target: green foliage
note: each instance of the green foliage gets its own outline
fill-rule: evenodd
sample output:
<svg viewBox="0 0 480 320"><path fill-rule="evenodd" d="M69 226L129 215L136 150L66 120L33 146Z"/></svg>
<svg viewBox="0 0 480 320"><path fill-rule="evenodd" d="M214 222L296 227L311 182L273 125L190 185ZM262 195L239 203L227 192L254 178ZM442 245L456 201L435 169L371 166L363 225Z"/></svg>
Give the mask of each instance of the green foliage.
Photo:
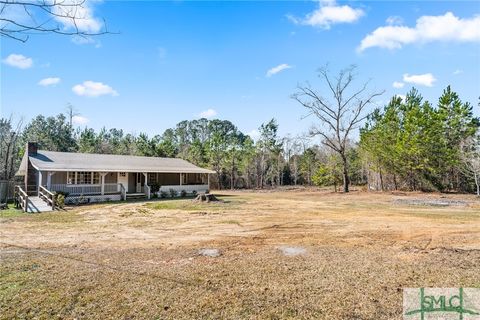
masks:
<svg viewBox="0 0 480 320"><path fill-rule="evenodd" d="M70 194L69 192L61 191L57 191L53 194L58 195L63 195L65 198L68 197L69 193Z"/></svg>
<svg viewBox="0 0 480 320"><path fill-rule="evenodd" d="M66 197L70 194L68 192L58 191L56 192L54 192L54 199L56 206L63 209L65 205L65 201Z"/></svg>
<svg viewBox="0 0 480 320"><path fill-rule="evenodd" d="M185 196L186 198L187 194L186 190L181 190L180 195L183 199Z"/></svg>
<svg viewBox="0 0 480 320"><path fill-rule="evenodd" d="M63 114L53 117L36 116L22 131L13 127L10 120L0 118L0 159L3 164L0 179L11 179L18 168L26 141L37 141L40 148L49 150L182 158L202 167L210 168L216 172L211 178L212 188L248 188L296 184L335 185L341 183L344 163L352 182L356 184L363 184L367 181L380 180L382 188L393 189L473 191L475 185L470 170L466 170L465 153L461 147L470 140L479 126L479 119L473 116L472 105L462 102L457 93L447 86L435 107L424 99L415 88L409 92L405 100L394 96L385 107L374 110L361 130L359 144L346 139L340 158L327 149L309 143L306 138L279 137L279 126L275 118L263 123L258 129L257 141L244 134L230 121L215 119L186 120L150 138L145 132L138 135L126 134L120 129L102 129L98 131L88 128L73 130ZM153 183L151 187L152 194L157 194L161 185ZM171 196L170 190L158 193L163 198Z"/></svg>
<svg viewBox="0 0 480 320"><path fill-rule="evenodd" d="M62 194L57 194L56 197L55 203L59 208L63 209L65 205L65 196Z"/></svg>
<svg viewBox="0 0 480 320"><path fill-rule="evenodd" d="M370 164L377 172L381 172L384 176L389 175L393 176L395 189L401 184L413 190L457 190L461 189L460 157L461 143L473 135L479 124L478 118L473 117L471 104L461 102L456 93L452 92L448 86L439 100L438 108L433 108L431 104L424 101L418 90L413 89L408 93L405 101L398 97L394 97L382 111L377 110L370 116L366 125L361 131L361 139L360 144Z"/></svg>
<svg viewBox="0 0 480 320"><path fill-rule="evenodd" d="M160 197L162 198L166 198L168 195L169 194L165 191L160 191Z"/></svg>
<svg viewBox="0 0 480 320"><path fill-rule="evenodd" d="M278 136L278 122L274 119L271 120L261 125L259 129L260 136L257 142L257 148L259 167L259 187L262 187L268 184L273 185L279 185L281 177L281 163L280 159L283 143Z"/></svg>
<svg viewBox="0 0 480 320"><path fill-rule="evenodd" d="M320 186L335 186L335 191L337 191L337 185L340 185L342 182L342 164L336 155L332 154L328 156L325 162L321 162L317 167L312 177L312 181L315 185Z"/></svg>
<svg viewBox="0 0 480 320"><path fill-rule="evenodd" d="M150 191L155 194L160 190L161 186L160 184L155 182L156 183L152 183L148 186L150 186Z"/></svg>
<svg viewBox="0 0 480 320"><path fill-rule="evenodd" d="M169 192L170 196L173 198L177 196L178 194L178 193L175 189L171 188L170 187Z"/></svg>
<svg viewBox="0 0 480 320"><path fill-rule="evenodd" d="M304 177L308 185L312 185L312 177L318 166L318 161L316 155L316 151L312 148L307 148L303 154L300 159L300 172Z"/></svg>
<svg viewBox="0 0 480 320"><path fill-rule="evenodd" d="M55 151L64 151L69 152L77 150L77 143L75 139L73 130L66 118L63 114L60 114L55 117L49 117L45 118L44 116L40 115L33 119L24 129L22 138L25 146L25 142L37 142L40 149Z"/></svg>

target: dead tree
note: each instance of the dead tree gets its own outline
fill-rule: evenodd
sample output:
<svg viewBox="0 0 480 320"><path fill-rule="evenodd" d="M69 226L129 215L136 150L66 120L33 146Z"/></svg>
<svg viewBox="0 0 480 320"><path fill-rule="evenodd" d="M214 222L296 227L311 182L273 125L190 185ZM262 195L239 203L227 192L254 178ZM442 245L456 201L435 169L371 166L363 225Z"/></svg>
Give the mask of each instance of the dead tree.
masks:
<svg viewBox="0 0 480 320"><path fill-rule="evenodd" d="M327 67L319 69L319 77L326 83L327 87L326 91L334 98L331 100L325 97L322 93L315 90L309 84L297 86L298 91L292 95L292 98L298 102L309 111L306 117L313 115L319 120L319 124L312 128L310 134L313 136L321 136L323 144L339 154L343 165L343 191L348 193L350 183L348 161L347 154L349 138L353 130L357 129L360 124L368 115L365 111L366 107L371 104L374 98L383 94L384 91L380 92L366 93L368 82L364 83L361 88L355 91L350 91L353 80L356 78L355 70L357 66L352 66L341 70L336 78L332 78Z"/></svg>
<svg viewBox="0 0 480 320"><path fill-rule="evenodd" d="M0 0L0 36L24 42L28 41L30 34L46 33L77 36L87 39L90 37L109 33L105 21L99 21L93 17L92 10L87 0Z"/></svg>
<svg viewBox="0 0 480 320"><path fill-rule="evenodd" d="M480 196L480 130L477 135L473 137L462 143L461 148L461 158L464 166L463 170L466 175L473 177L475 183L477 196Z"/></svg>

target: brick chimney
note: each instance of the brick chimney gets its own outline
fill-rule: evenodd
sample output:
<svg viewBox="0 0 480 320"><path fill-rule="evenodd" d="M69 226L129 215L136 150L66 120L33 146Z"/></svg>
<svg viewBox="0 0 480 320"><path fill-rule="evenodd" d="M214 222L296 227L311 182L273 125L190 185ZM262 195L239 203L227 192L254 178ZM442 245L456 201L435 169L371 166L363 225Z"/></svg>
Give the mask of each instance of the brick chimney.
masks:
<svg viewBox="0 0 480 320"><path fill-rule="evenodd" d="M26 150L25 154L27 161L25 169L24 185L25 189L25 190L28 194L29 188L29 186L33 185L37 185L37 173L35 169L32 165L28 157L37 155L38 149L38 143L34 142L28 142L26 146Z"/></svg>
<svg viewBox="0 0 480 320"><path fill-rule="evenodd" d="M37 155L38 147L38 143L36 142L28 142L27 145L27 152L28 156L32 156Z"/></svg>

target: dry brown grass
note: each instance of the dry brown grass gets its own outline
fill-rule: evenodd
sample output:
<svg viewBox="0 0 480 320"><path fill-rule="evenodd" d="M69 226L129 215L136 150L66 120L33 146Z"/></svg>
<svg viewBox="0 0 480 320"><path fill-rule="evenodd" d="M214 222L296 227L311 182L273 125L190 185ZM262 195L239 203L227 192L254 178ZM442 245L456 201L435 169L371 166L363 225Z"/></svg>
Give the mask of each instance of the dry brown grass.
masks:
<svg viewBox="0 0 480 320"><path fill-rule="evenodd" d="M475 197L450 195L446 199L466 201L464 206L437 207L405 204L397 199L442 199L438 194L396 194L364 193L338 194L322 191L297 190L274 192L221 192L222 203L199 204L186 200L171 200L146 203L109 204L86 206L64 212L0 218L1 237L0 258L0 318L165 319L225 319L291 319L296 318L339 319L401 319L402 287L480 287L480 203ZM297 256L286 256L278 249L285 246L303 247L307 253ZM218 248L223 254L215 258L197 255L200 248Z"/></svg>

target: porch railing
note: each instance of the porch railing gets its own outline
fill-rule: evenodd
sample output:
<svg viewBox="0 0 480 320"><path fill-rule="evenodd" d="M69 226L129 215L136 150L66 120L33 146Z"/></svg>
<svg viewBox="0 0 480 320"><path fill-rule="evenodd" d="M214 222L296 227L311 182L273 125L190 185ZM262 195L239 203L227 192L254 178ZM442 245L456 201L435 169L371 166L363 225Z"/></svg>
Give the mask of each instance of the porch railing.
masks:
<svg viewBox="0 0 480 320"><path fill-rule="evenodd" d="M53 193L44 187L43 186L39 186L38 192L38 196L43 200L49 205L52 207L52 210L55 210L55 198L54 193Z"/></svg>
<svg viewBox="0 0 480 320"><path fill-rule="evenodd" d="M26 212L28 211L28 202L29 204L28 194L19 186L15 186L15 197L18 204L23 211Z"/></svg>
<svg viewBox="0 0 480 320"><path fill-rule="evenodd" d="M100 195L102 192L102 188L101 184L85 184L81 185L69 184L52 184L50 190L57 192L65 192L71 195ZM104 186L104 194L108 194L121 193L121 184L117 183L105 183Z"/></svg>

